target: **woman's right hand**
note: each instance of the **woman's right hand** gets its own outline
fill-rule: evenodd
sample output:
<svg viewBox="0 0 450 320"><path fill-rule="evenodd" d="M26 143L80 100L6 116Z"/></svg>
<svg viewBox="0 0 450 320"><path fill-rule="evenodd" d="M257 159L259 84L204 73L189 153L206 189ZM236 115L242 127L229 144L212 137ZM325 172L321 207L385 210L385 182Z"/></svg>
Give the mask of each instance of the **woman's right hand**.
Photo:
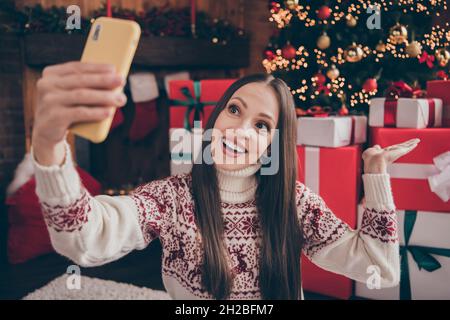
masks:
<svg viewBox="0 0 450 320"><path fill-rule="evenodd" d="M33 152L36 159L40 164L48 166L62 163L64 159L64 140L68 129L72 124L80 122L100 121L114 114L115 108L125 105L126 97L122 90L115 92L115 88L124 86L126 80L117 74L113 65L86 63L75 61L46 67L37 83L37 103L34 118L32 137Z"/></svg>

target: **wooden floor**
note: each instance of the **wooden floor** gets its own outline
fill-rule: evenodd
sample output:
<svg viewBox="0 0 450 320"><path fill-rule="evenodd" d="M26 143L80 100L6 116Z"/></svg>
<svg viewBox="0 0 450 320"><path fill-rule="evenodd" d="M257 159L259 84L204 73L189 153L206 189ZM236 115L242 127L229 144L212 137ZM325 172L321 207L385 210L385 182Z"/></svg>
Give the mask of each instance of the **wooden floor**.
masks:
<svg viewBox="0 0 450 320"><path fill-rule="evenodd" d="M161 273L161 245L159 240L154 240L146 249L139 251L135 250L121 259L99 267L81 268L82 275L131 284L142 287L146 287L158 290L165 290L162 280ZM42 256L22 264L2 266L0 272L0 299L21 299L26 295L43 286L55 278L67 272L67 267L73 264L71 261L55 253ZM304 292L306 300L333 300L334 298L308 292Z"/></svg>

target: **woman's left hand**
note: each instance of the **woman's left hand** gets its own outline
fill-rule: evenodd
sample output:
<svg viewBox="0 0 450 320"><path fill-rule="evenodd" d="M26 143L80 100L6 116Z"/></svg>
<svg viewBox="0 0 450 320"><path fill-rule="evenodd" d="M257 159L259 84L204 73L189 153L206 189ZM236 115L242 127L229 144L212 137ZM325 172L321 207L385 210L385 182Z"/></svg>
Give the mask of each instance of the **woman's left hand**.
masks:
<svg viewBox="0 0 450 320"><path fill-rule="evenodd" d="M364 173L372 174L381 173L387 173L387 165L394 162L399 158L408 153L416 147L420 140L421 139L412 139L402 143L382 148L378 144L372 147L367 149L363 152L362 156L364 163Z"/></svg>

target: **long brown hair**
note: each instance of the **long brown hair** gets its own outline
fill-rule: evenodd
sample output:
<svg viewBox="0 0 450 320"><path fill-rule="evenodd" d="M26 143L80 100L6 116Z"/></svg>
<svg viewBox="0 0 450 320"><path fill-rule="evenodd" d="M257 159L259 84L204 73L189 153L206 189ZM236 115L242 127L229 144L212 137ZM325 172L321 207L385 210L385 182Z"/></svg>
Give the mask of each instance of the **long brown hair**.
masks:
<svg viewBox="0 0 450 320"><path fill-rule="evenodd" d="M205 126L205 130L212 129L220 112L225 108L232 95L241 87L249 83L260 82L265 84L274 89L279 105L279 119L277 125L279 132L279 168L275 175L261 175L259 170L256 174L258 183L255 196L262 235L262 242L259 266L259 278L261 294L263 299L301 299L301 289L300 258L302 243L302 235L297 215L295 197L295 187L297 174L296 131L296 119L293 98L288 87L284 81L267 74L253 74L239 79L232 84L220 99ZM224 226L221 208L221 202L215 166L202 161L193 165L192 174L192 189L195 205L195 218L201 237L203 248L202 283L205 289L217 299L226 299L231 292L232 279L228 264L226 247L223 240ZM210 142L202 141L202 154Z"/></svg>

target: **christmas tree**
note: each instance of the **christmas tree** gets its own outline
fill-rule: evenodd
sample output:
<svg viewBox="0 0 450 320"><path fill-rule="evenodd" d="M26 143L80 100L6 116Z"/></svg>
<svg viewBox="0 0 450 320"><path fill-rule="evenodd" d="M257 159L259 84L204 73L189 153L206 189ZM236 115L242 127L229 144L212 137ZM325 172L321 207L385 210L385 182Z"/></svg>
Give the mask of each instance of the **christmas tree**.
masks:
<svg viewBox="0 0 450 320"><path fill-rule="evenodd" d="M290 88L295 99L298 115L321 112L335 112L340 114L367 111L368 102L371 97L384 95L393 82L402 81L411 86L424 88L427 80L443 78L447 78L450 54L449 50L450 34L448 22L443 25L433 25L433 17L438 16L447 10L446 0L386 0L376 1L352 0L273 0L269 1L270 21L274 27L274 31L264 52L263 65L267 71L284 80Z"/></svg>

